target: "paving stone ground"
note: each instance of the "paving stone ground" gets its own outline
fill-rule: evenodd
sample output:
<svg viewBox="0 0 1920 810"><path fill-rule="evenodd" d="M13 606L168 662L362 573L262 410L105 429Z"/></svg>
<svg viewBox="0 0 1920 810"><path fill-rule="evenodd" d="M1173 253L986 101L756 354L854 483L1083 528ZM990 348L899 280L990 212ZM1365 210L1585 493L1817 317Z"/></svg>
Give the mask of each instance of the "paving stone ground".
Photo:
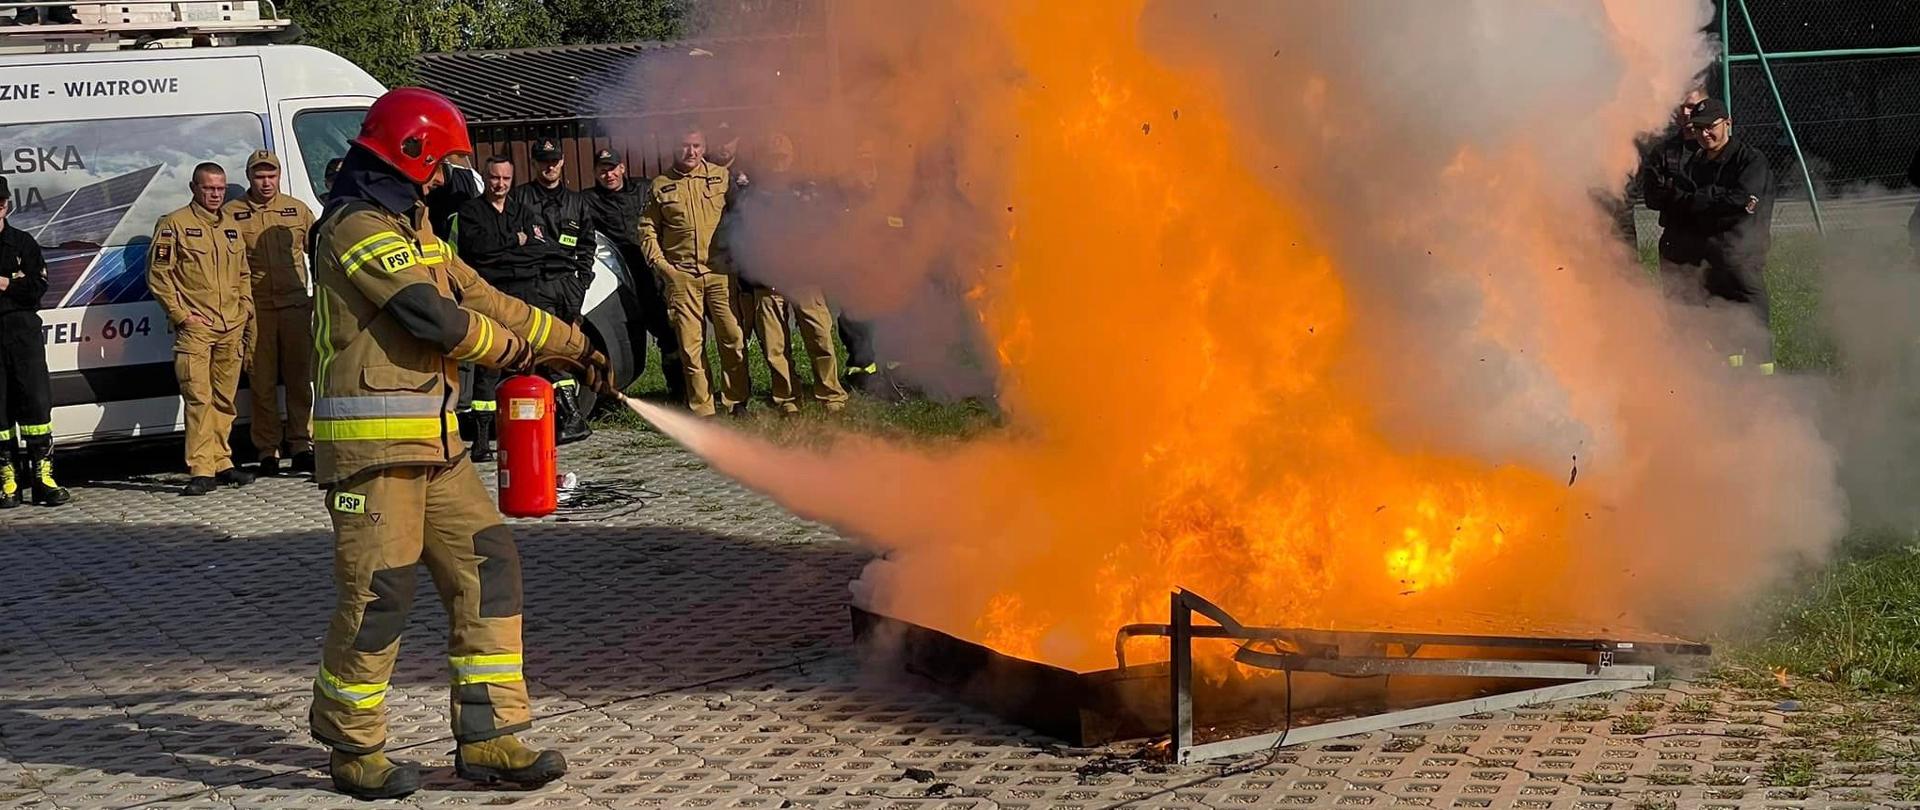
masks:
<svg viewBox="0 0 1920 810"><path fill-rule="evenodd" d="M1135 749L1075 750L875 671L852 651L844 595L866 558L855 546L736 486L653 434L610 427L563 451L563 466L643 500L516 526L525 568L528 668L540 743L564 748L574 769L565 781L530 791L479 791L452 777L441 642L446 627L424 576L391 694L393 750L426 768L427 788L401 803L420 807L767 808L1050 808L1318 806L1642 810L1672 807L1818 807L1884 805L1904 792L1897 751L1920 752L1909 737L1880 739L1879 755L1854 764L1789 754L1804 721L1773 706L1683 682L1599 701L1506 712L1321 743L1202 766L1175 767L1130 757ZM148 451L86 462L104 473L78 487L71 507L0 512L0 807L57 808L197 807L320 808L353 804L324 788L325 753L304 731L310 683L332 596L330 539L320 497L308 480L282 477L196 499L175 494L183 480Z"/></svg>

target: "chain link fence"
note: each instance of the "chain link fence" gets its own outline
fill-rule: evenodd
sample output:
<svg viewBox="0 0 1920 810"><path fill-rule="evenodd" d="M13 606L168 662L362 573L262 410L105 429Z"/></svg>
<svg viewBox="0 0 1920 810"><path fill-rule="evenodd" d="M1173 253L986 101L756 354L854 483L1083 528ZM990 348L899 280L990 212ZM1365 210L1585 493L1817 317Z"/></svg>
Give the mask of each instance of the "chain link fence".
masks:
<svg viewBox="0 0 1920 810"><path fill-rule="evenodd" d="M1715 24L1726 45L1726 57L1717 62L1709 82L1709 93L1728 99L1739 137L1767 154L1779 187L1775 229L1814 226L1852 228L1904 224L1916 196L1907 174L1920 146L1920 1L1907 0L1718 0Z"/></svg>

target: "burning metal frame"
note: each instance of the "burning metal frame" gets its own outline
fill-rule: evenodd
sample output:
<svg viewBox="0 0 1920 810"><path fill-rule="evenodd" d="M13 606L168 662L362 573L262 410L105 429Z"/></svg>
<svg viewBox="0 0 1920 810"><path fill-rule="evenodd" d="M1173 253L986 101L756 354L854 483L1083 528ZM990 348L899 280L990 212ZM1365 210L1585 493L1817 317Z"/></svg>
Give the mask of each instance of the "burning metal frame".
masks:
<svg viewBox="0 0 1920 810"><path fill-rule="evenodd" d="M1166 734L1170 759L1190 763L1454 717L1606 693L1645 685L1655 678L1654 656L1702 656L1711 652L1709 646L1655 633L1637 632L1584 637L1571 632L1505 633L1365 632L1249 626L1198 595L1182 590L1171 593L1169 623L1127 625L1116 632L1114 669L1080 672L1016 657L932 629L851 606L855 638L963 701L1073 745L1093 745ZM1279 672L1285 691L1277 698L1269 682L1255 699L1218 689L1196 690L1194 641L1236 642L1231 660L1246 668ZM1128 663L1127 642L1142 637L1168 638L1170 661ZM1321 694L1312 706L1296 707L1295 674L1305 680L1310 703L1316 687ZM1316 710L1308 723L1295 715L1299 708ZM1208 705L1196 705L1197 690L1209 698ZM1363 679L1379 687L1354 688ZM1396 677L1402 690L1389 690Z"/></svg>

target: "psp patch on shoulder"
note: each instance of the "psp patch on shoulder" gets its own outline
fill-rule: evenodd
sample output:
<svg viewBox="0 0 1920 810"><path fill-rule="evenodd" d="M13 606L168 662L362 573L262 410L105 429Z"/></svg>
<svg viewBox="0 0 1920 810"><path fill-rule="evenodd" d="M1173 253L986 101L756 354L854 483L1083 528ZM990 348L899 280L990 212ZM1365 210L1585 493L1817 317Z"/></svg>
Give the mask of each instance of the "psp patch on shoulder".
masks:
<svg viewBox="0 0 1920 810"><path fill-rule="evenodd" d="M363 495L346 492L339 492L334 495L332 506L333 511L351 514L366 514L367 498Z"/></svg>
<svg viewBox="0 0 1920 810"><path fill-rule="evenodd" d="M402 249L386 254L381 258L382 266L387 273L394 273L415 265L416 259L414 251L410 249Z"/></svg>

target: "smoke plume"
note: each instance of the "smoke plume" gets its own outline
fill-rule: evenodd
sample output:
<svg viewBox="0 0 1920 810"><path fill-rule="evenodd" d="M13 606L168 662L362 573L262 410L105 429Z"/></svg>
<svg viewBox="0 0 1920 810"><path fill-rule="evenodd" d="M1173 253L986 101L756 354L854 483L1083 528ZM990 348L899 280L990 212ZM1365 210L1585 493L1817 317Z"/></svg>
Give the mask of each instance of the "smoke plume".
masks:
<svg viewBox="0 0 1920 810"><path fill-rule="evenodd" d="M1797 386L1728 367L1724 357L1762 338L1741 313L1668 302L1612 233L1594 192L1618 188L1635 165L1634 135L1658 128L1707 57L1707 3L1647 0L1565 3L1335 1L1274 3L1066 0L1032 3L838 3L835 106L778 114L758 127L800 133L804 177L843 190L837 216L798 225L750 217L733 239L764 279L820 287L851 314L883 324L880 349L924 382L988 368L1009 426L990 438L931 449L841 436L827 450L780 448L659 412L649 417L728 474L878 550L854 595L872 608L1067 666L1110 665L1113 629L1129 621L1164 621L1167 589L1187 586L1254 623L1512 629L1554 626L1700 628L1794 561L1821 557L1844 523L1833 459Z"/></svg>

